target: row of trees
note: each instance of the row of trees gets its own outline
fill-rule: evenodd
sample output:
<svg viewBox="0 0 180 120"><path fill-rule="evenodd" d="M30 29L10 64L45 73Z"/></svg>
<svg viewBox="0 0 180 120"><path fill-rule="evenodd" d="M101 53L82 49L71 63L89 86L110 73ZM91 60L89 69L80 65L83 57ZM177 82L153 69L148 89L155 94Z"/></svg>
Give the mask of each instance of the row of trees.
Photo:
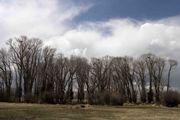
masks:
<svg viewBox="0 0 180 120"><path fill-rule="evenodd" d="M144 54L138 58L126 57L112 57L108 56L100 58L93 58L89 59L77 56L66 57L61 54L56 52L56 49L43 45L42 41L36 38L29 38L25 36L22 36L18 38L10 39L7 43L8 48L2 48L0 51L0 97L1 101L28 102L64 103L71 103L75 100L80 103L86 101L92 104L122 104L122 102L127 102L134 103L138 102L147 103L160 103L162 99L162 95L166 90L168 93L170 86L170 78L171 72L177 65L177 60L166 60L153 54Z"/></svg>

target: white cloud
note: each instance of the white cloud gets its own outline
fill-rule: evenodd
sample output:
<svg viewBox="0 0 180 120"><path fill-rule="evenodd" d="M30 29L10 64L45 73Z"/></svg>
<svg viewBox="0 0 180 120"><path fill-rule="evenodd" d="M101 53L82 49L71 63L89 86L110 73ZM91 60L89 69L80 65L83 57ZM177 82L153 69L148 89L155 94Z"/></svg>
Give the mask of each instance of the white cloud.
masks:
<svg viewBox="0 0 180 120"><path fill-rule="evenodd" d="M115 56L126 55L136 56L147 52L151 52L162 55L166 55L172 57L180 58L177 55L176 51L180 49L180 22L179 24L180 16L169 18L164 19L157 21L136 21L128 19L113 19L108 21L102 22L89 22L77 25L74 29L69 24L74 17L77 16L88 9L92 5L79 5L71 1L73 0L59 0L61 1L55 0L20 0L22 1L16 0L0 0L0 35L2 40L6 40L10 37L16 37L20 35L26 35L32 37L39 37L44 40L45 45L51 45L56 48L60 51L66 54L79 54L87 56L98 56L111 55Z"/></svg>
<svg viewBox="0 0 180 120"><path fill-rule="evenodd" d="M26 35L30 37L38 37L44 40L45 45L51 45L67 55L73 54L86 56L90 57L95 56L97 57L106 55L119 56L129 55L132 56L136 56L140 55L144 53L151 52L162 56L166 56L174 58L180 60L180 54L178 53L180 50L180 16L173 17L160 20L156 21L138 21L127 19L114 19L102 22L89 22L80 24L75 27L71 27L70 23L73 19L75 17L89 9L93 5L79 5L71 0L0 0L0 31L1 45L8 39L13 37L17 37L21 35ZM175 77L179 77L176 74Z"/></svg>
<svg viewBox="0 0 180 120"><path fill-rule="evenodd" d="M66 31L65 33L60 36L56 36L55 39L50 39L52 46L59 47L65 52L72 51L74 49L82 51L85 49L86 51L85 55L90 56L97 56L111 55L116 56L127 55L136 56L145 53L150 52L158 54L164 56L168 56L177 58L177 52L180 48L180 24L175 25L166 23L162 20L161 21L141 22L143 21L138 22L138 21L134 22L126 19L118 19L114 20L111 20L104 22L82 24L76 27L75 29ZM180 17L170 19L172 24L173 19L176 21Z"/></svg>
<svg viewBox="0 0 180 120"><path fill-rule="evenodd" d="M66 30L68 29L68 27L65 23L73 18L79 14L83 11L87 10L90 6L82 6L78 5L74 6L70 1L66 3L62 0L27 0L0 0L0 29L1 27L0 33L1 39L6 40L10 38L8 37L15 37L22 35L26 35L30 36L39 37L43 39L48 39L54 36L61 34Z"/></svg>
<svg viewBox="0 0 180 120"><path fill-rule="evenodd" d="M180 17L174 17L172 18L168 18L169 22L168 24L167 19L158 21L150 21L146 22L138 21L134 22L126 19L122 20L122 19L111 20L104 22L82 24L78 26L75 29L66 31L65 33L60 36L56 36L56 39L49 41L52 41L51 45L60 48L59 50L64 52L67 55L72 54L76 54L91 57L98 57L107 55L118 56L122 56L126 55L133 56L138 56L142 54L150 52L163 57L167 57L175 59L180 62L180 53L179 55L180 47L180 24L175 21L180 20ZM178 82L179 78L179 73L180 67L178 67L176 71L172 73L171 80L173 86L179 88L180 82Z"/></svg>

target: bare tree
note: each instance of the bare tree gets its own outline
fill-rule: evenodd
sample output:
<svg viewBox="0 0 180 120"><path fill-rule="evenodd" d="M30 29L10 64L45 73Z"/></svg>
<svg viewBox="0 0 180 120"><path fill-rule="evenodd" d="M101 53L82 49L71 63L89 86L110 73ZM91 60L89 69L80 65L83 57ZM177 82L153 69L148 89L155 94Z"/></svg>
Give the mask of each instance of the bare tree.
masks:
<svg viewBox="0 0 180 120"><path fill-rule="evenodd" d="M39 91L40 97L42 101L51 103L55 101L53 99L54 87L54 78L55 80L54 72L55 74L54 69L54 59L56 58L54 58L56 50L57 49L54 49L50 47L45 47L43 50L42 54L41 63L39 64L38 75L38 81L37 83L39 87Z"/></svg>
<svg viewBox="0 0 180 120"><path fill-rule="evenodd" d="M0 101L4 101L2 102L6 101L4 94L5 93L4 82L2 79L0 82Z"/></svg>
<svg viewBox="0 0 180 120"><path fill-rule="evenodd" d="M153 80L154 82L153 77L153 70L155 69L156 57L154 54L149 53L147 54L142 55L142 56L144 59L145 60L148 71L149 77L149 88L148 97L148 101L149 103L153 102L154 93L153 92L153 88L152 90L153 86Z"/></svg>
<svg viewBox="0 0 180 120"><path fill-rule="evenodd" d="M69 62L68 58L62 56L64 55L60 54L56 59L55 66L55 85L56 97L56 101L57 103L61 103L61 104L66 102L66 98L65 94L66 94L67 85L70 79L69 70Z"/></svg>
<svg viewBox="0 0 180 120"><path fill-rule="evenodd" d="M146 64L144 60L145 59L140 58L134 62L134 67L135 75L137 79L137 83L140 93L141 102L146 103L146 97L147 99L146 90Z"/></svg>
<svg viewBox="0 0 180 120"><path fill-rule="evenodd" d="M41 55L41 51L42 41L38 39L34 38L32 39L27 39L27 41L24 41L24 45L25 44L28 46L26 50L25 51L25 56L23 62L23 70L24 86L24 91L25 101L27 101L27 102L31 99L32 93L32 89L34 82L37 77L37 75L38 65L40 61L39 60L41 56L39 55Z"/></svg>
<svg viewBox="0 0 180 120"><path fill-rule="evenodd" d="M3 49L1 49L0 52L0 76L4 83L5 83L6 91L6 101L9 101L11 96L11 91L12 77L13 77L12 74L11 63L10 58L9 54L10 55L7 50Z"/></svg>
<svg viewBox="0 0 180 120"><path fill-rule="evenodd" d="M169 65L168 75L168 79L167 88L167 93L169 91L170 83L170 77L172 69L175 68L176 65L177 67L178 63L177 61L173 59L169 59L168 61Z"/></svg>
<svg viewBox="0 0 180 120"><path fill-rule="evenodd" d="M68 78L66 84L67 82L67 88L66 97L67 101L72 102L72 101L74 97L74 89L76 76L77 66L78 68L77 64L78 66L77 62L77 58L79 57L75 56L72 55L69 60L69 66L68 64L69 68L69 73Z"/></svg>
<svg viewBox="0 0 180 120"><path fill-rule="evenodd" d="M99 104L104 104L105 101L106 103L110 102L109 94L110 90L109 92L110 86L110 75L111 57L107 56L100 59L98 58L92 58L91 61L90 66L91 64L90 77L90 81L92 85L93 85L91 90L93 90L90 94L94 93L95 94L90 96L94 97L96 96L97 100L94 101L101 103Z"/></svg>
<svg viewBox="0 0 180 120"><path fill-rule="evenodd" d="M22 90L23 76L23 66L24 66L23 64L26 53L27 48L28 50L28 44L27 46L26 41L29 39L25 36L21 36L21 37L13 39L11 39L6 43L9 45L10 49L12 62L15 70L17 80L16 78L16 95L18 98L19 103L21 101L22 93L23 88Z"/></svg>
<svg viewBox="0 0 180 120"><path fill-rule="evenodd" d="M38 39L34 38L31 39L26 37L27 36L22 36L19 38L12 39L8 41L8 44L10 47L12 58L12 63L15 64L14 68L16 69L16 73L18 73L18 82L16 82L17 88L17 93L20 101L22 94L22 90L24 90L24 96L26 101L29 100L32 93L32 89L34 81L36 78L37 69L38 61L40 56L42 41ZM24 89L22 89L22 83L24 83L23 85Z"/></svg>
<svg viewBox="0 0 180 120"><path fill-rule="evenodd" d="M86 58L78 57L77 58L77 63L76 78L78 86L78 102L82 103L85 97L85 84L88 79L89 75L89 67L88 60Z"/></svg>
<svg viewBox="0 0 180 120"><path fill-rule="evenodd" d="M123 96L123 99L125 96L125 99L128 99L126 95L126 91L125 82L122 75L122 65L123 61L122 63L123 58L121 57L114 57L112 60L112 75L113 81L112 88L112 92L117 92L117 94L118 94L122 96Z"/></svg>
<svg viewBox="0 0 180 120"><path fill-rule="evenodd" d="M77 91L77 98L79 103L83 103L87 91L87 98L89 103L104 104L113 104L114 101L118 101L135 103L137 102L138 94L139 93L141 101L144 103L148 101L150 103L154 102L159 103L162 97L161 97L163 90L165 81L163 81L164 70L166 63L164 59L153 54L145 54L135 60L131 57L113 57L107 56L100 58L93 58L90 60L86 58L77 56L66 57L62 54L56 53L56 49L49 47L43 47L42 41L37 38L29 38L25 36L20 36L22 37L10 39L7 43L10 49L0 49L0 94L2 101L5 94L6 100L10 100L13 94L11 94L11 84L15 82L15 97L20 103L24 97L25 102L32 102L32 99L34 102L61 103L59 104L67 103L71 103L74 98L74 92ZM176 60L169 59L169 63L168 78L167 88L167 92L169 91L170 83L170 76L172 71L178 64Z"/></svg>
<svg viewBox="0 0 180 120"><path fill-rule="evenodd" d="M156 103L159 103L160 101L160 97L161 87L163 87L162 82L162 78L165 66L165 60L163 58L157 57L156 60L155 66L153 70L153 74L154 82L153 80L154 84L155 94L155 99Z"/></svg>

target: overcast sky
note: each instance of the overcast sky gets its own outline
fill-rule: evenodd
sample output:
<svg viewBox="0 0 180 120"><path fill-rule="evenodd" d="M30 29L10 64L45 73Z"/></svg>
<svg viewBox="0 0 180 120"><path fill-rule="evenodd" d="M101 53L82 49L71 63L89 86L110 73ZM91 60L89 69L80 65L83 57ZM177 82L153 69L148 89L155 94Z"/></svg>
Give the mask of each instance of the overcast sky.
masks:
<svg viewBox="0 0 180 120"><path fill-rule="evenodd" d="M89 57L98 57L106 55L117 56L122 56L127 55L134 56L138 56L144 53L154 53L157 55L176 59L180 62L180 20L180 0L0 0L0 46L4 46L6 40L10 38L17 37L21 35L26 35L30 37L37 37L43 40L46 45L50 45L57 48L61 52L67 55L74 54ZM174 86L180 88L180 80L179 69L178 67L172 78Z"/></svg>

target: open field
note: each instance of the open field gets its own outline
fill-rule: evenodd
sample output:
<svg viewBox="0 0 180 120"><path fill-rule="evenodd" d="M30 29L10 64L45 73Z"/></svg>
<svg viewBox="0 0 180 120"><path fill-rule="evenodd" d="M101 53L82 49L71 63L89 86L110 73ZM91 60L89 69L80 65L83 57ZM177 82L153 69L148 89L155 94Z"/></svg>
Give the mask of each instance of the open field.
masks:
<svg viewBox="0 0 180 120"><path fill-rule="evenodd" d="M53 105L25 104L5 103L0 103L0 120L180 120L180 108L169 108L153 106L142 105L136 106L125 106L121 107L103 106L88 106L84 108L81 108L80 105L72 105L74 106L68 105Z"/></svg>

